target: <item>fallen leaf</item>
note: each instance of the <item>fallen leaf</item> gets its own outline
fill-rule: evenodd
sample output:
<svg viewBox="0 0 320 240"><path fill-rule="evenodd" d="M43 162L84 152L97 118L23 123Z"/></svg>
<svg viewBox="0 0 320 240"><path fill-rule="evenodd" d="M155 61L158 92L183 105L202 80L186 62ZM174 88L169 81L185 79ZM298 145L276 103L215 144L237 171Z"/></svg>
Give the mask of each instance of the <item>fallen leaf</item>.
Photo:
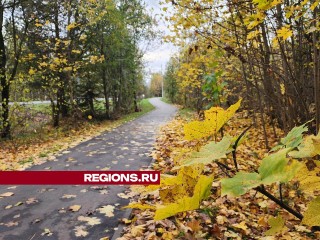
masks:
<svg viewBox="0 0 320 240"><path fill-rule="evenodd" d="M32 224L39 223L41 220L37 218L37 219L34 220L30 223Z"/></svg>
<svg viewBox="0 0 320 240"><path fill-rule="evenodd" d="M114 209L115 207L111 205L106 205L108 206L103 206L98 209L98 211L108 217L113 217L114 215Z"/></svg>
<svg viewBox="0 0 320 240"><path fill-rule="evenodd" d="M14 206L18 206L23 205L23 202L19 202L14 205Z"/></svg>
<svg viewBox="0 0 320 240"><path fill-rule="evenodd" d="M236 228L244 230L244 231L246 235L249 234L248 229L248 228L245 221L240 222L242 223L236 224L231 225Z"/></svg>
<svg viewBox="0 0 320 240"><path fill-rule="evenodd" d="M87 224L92 226L96 225L101 224L100 218L99 220L97 217L90 217L80 216L79 215L78 220L81 221L87 222Z"/></svg>
<svg viewBox="0 0 320 240"><path fill-rule="evenodd" d="M75 196L77 195L72 195L64 194L61 198L64 199L68 199L77 197Z"/></svg>
<svg viewBox="0 0 320 240"><path fill-rule="evenodd" d="M80 210L81 209L81 205L73 205L69 207L69 211L76 212Z"/></svg>
<svg viewBox="0 0 320 240"><path fill-rule="evenodd" d="M100 190L99 193L104 195L108 194L108 191L106 190Z"/></svg>
<svg viewBox="0 0 320 240"><path fill-rule="evenodd" d="M86 231L86 227L82 225L81 226L77 226L74 228L75 232L75 236L78 237L85 237L90 233Z"/></svg>
<svg viewBox="0 0 320 240"><path fill-rule="evenodd" d="M198 232L200 231L202 227L200 223L200 221L196 220L195 220L188 222L187 225L193 232Z"/></svg>
<svg viewBox="0 0 320 240"><path fill-rule="evenodd" d="M28 204L30 204L38 202L38 200L34 198L30 198L25 202Z"/></svg>
<svg viewBox="0 0 320 240"><path fill-rule="evenodd" d="M140 225L132 227L131 232L132 236L135 237L140 237L142 236L146 225Z"/></svg>
<svg viewBox="0 0 320 240"><path fill-rule="evenodd" d="M122 217L121 222L125 224L129 224L133 221L126 218L123 218Z"/></svg>
<svg viewBox="0 0 320 240"><path fill-rule="evenodd" d="M271 227L265 234L268 236L277 234L278 233L282 232L283 228L284 230L284 225L285 221L284 220L281 216L276 216L278 217L271 217L268 221L268 222Z"/></svg>
<svg viewBox="0 0 320 240"><path fill-rule="evenodd" d="M14 193L12 192L7 192L2 194L1 193L0 197L9 197L14 195Z"/></svg>
<svg viewBox="0 0 320 240"><path fill-rule="evenodd" d="M51 229L45 228L43 233L41 233L42 236L47 235L47 236L51 236L53 233L49 230Z"/></svg>
<svg viewBox="0 0 320 240"><path fill-rule="evenodd" d="M305 213L304 212L304 217L301 223L309 226L320 226L320 217L319 213L320 205L320 197L318 197L316 198L310 202Z"/></svg>
<svg viewBox="0 0 320 240"><path fill-rule="evenodd" d="M18 224L18 222L11 221L7 223L1 223L0 225L5 225L3 226L10 227L17 226Z"/></svg>

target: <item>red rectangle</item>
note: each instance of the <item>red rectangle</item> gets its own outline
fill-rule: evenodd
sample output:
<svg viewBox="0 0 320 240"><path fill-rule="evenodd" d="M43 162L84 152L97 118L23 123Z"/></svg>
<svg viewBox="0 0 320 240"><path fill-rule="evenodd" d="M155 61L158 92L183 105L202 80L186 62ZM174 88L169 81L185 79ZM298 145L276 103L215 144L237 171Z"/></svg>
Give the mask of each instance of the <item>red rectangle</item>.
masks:
<svg viewBox="0 0 320 240"><path fill-rule="evenodd" d="M160 171L0 171L0 185L156 185L160 184Z"/></svg>

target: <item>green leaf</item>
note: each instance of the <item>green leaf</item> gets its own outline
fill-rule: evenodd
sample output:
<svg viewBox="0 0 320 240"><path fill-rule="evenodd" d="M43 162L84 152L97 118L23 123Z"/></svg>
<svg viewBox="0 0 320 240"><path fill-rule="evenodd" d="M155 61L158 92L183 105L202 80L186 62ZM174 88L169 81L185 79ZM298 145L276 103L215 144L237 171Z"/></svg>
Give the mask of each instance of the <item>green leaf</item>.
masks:
<svg viewBox="0 0 320 240"><path fill-rule="evenodd" d="M283 149L278 152L270 155L262 160L262 164L259 168L259 173L250 173L240 172L236 174L233 178L221 180L222 188L222 195L239 196L249 191L249 190L262 184L271 184L277 182L287 182L291 180L296 174L303 165L297 161L290 162L286 157L286 153L291 149Z"/></svg>
<svg viewBox="0 0 320 240"><path fill-rule="evenodd" d="M309 121L304 124L298 127L294 127L287 135L286 137L282 138L279 144L280 145L275 146L271 151L275 151L281 148L293 148L298 147L301 143L303 139L303 135L302 134L307 131L308 131L308 127L305 125L311 121Z"/></svg>
<svg viewBox="0 0 320 240"><path fill-rule="evenodd" d="M260 185L261 181L260 176L258 173L253 173L239 172L232 178L227 179L222 179L221 182L222 187L221 194L222 196L227 195L236 197L246 193L249 190Z"/></svg>
<svg viewBox="0 0 320 240"><path fill-rule="evenodd" d="M305 213L304 212L304 217L301 223L309 226L320 226L320 216L319 212L320 206L320 197L318 197L309 203L309 204Z"/></svg>
<svg viewBox="0 0 320 240"><path fill-rule="evenodd" d="M210 191L212 184L213 179L213 175L209 176L201 175L194 189L194 192L192 197L185 196L179 199L177 202L165 205L157 205L157 209L154 218L154 220L161 220L169 217L181 212L192 210L199 208L201 201L206 198L210 195Z"/></svg>
<svg viewBox="0 0 320 240"><path fill-rule="evenodd" d="M258 170L261 178L261 184L271 184L275 182L287 182L291 180L302 166L302 164L296 161L289 163L289 161L286 157L286 155L291 149L286 148L279 151L270 155L263 159L261 164Z"/></svg>
<svg viewBox="0 0 320 240"><path fill-rule="evenodd" d="M175 169L181 168L183 166L187 166L197 164L207 164L212 163L212 161L223 158L226 158L226 154L231 152L232 151L231 146L233 142L233 138L230 136L225 136L219 143L212 142L202 147L199 152L195 152L191 154L191 156L181 162L181 165L174 168Z"/></svg>
<svg viewBox="0 0 320 240"><path fill-rule="evenodd" d="M268 221L268 222L271 227L265 234L269 236L272 235L276 235L278 233L282 232L284 228L284 226L285 220L280 216L276 216L278 217L271 217Z"/></svg>

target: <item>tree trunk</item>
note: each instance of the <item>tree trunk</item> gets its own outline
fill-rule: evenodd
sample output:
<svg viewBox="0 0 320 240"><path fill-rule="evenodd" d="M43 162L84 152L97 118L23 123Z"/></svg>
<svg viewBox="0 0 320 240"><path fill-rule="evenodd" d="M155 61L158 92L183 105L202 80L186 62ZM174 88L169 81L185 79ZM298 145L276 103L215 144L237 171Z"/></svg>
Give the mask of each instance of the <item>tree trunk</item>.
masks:
<svg viewBox="0 0 320 240"><path fill-rule="evenodd" d="M110 109L109 96L107 88L106 75L105 70L102 71L103 77L102 75L103 83L104 96L105 100L105 111L107 119L110 119Z"/></svg>
<svg viewBox="0 0 320 240"><path fill-rule="evenodd" d="M1 4L0 9L0 77L1 89L2 111L1 116L2 120L1 133L1 138L6 138L10 137L10 131L9 112L9 101L10 87L10 83L7 79L6 72L6 63L7 61L6 52L3 33L3 20L4 8L3 4Z"/></svg>
<svg viewBox="0 0 320 240"><path fill-rule="evenodd" d="M314 64L314 93L315 97L316 115L316 129L317 133L319 133L320 117L320 70L320 61L319 52L320 52L317 46L319 40L318 33L319 32L315 31L313 33L313 48L314 60L313 58ZM317 23L316 21L318 12L318 8L317 6L314 10L314 23L313 21L314 27L316 27Z"/></svg>

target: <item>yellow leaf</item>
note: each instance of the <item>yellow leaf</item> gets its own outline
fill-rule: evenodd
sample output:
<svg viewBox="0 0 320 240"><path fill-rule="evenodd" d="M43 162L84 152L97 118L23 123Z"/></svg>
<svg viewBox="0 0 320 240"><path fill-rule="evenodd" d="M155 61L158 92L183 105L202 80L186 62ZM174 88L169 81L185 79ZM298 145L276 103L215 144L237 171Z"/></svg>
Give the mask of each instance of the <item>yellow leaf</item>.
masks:
<svg viewBox="0 0 320 240"><path fill-rule="evenodd" d="M88 115L88 119L91 120L92 118L92 116L90 115Z"/></svg>
<svg viewBox="0 0 320 240"><path fill-rule="evenodd" d="M286 94L285 93L285 87L283 83L281 83L280 86L280 90L282 95Z"/></svg>
<svg viewBox="0 0 320 240"><path fill-rule="evenodd" d="M318 136L312 135L306 136L303 141L298 147L298 151L291 151L288 155L294 158L302 158L313 157L317 155L320 155L320 134L316 135Z"/></svg>
<svg viewBox="0 0 320 240"><path fill-rule="evenodd" d="M254 38L260 34L260 33L257 29L256 31L252 31L247 35L247 39L250 40Z"/></svg>
<svg viewBox="0 0 320 240"><path fill-rule="evenodd" d="M231 225L236 228L244 230L245 234L248 234L248 228L245 221L240 222L242 223L236 224Z"/></svg>
<svg viewBox="0 0 320 240"><path fill-rule="evenodd" d="M115 207L111 205L106 205L108 206L103 206L99 208L98 207L98 211L108 217L113 217L114 215L114 209Z"/></svg>
<svg viewBox="0 0 320 240"><path fill-rule="evenodd" d="M73 23L70 24L66 26L66 30L69 31L78 26L77 25L77 24L73 22Z"/></svg>
<svg viewBox="0 0 320 240"><path fill-rule="evenodd" d="M140 237L142 236L146 225L139 225L137 226L133 226L130 231L133 237L138 238L136 237Z"/></svg>
<svg viewBox="0 0 320 240"><path fill-rule="evenodd" d="M62 70L67 71L72 71L73 68L71 67L66 67ZM91 118L93 117L89 118L89 115L88 117L89 119L93 119Z"/></svg>
<svg viewBox="0 0 320 240"><path fill-rule="evenodd" d="M285 221L284 220L281 216L276 216L278 217L271 217L268 221L268 222L271 227L265 234L268 235L274 235L283 231L284 229L284 225Z"/></svg>
<svg viewBox="0 0 320 240"><path fill-rule="evenodd" d="M135 202L131 203L128 205L121 208L134 208L138 209L143 210L149 209L154 210L156 209L156 207L151 205L146 204L142 204Z"/></svg>
<svg viewBox="0 0 320 240"><path fill-rule="evenodd" d="M293 35L292 29L291 31L288 27L283 26L285 27L280 28L282 29L277 30L277 35L278 37L283 39L284 40L285 40Z"/></svg>
<svg viewBox="0 0 320 240"><path fill-rule="evenodd" d="M95 217L91 217L79 216L78 219L79 221L83 221L87 223L87 224L92 226L96 225L101 224L101 222L99 218Z"/></svg>
<svg viewBox="0 0 320 240"><path fill-rule="evenodd" d="M75 232L75 236L78 237L85 237L90 233L86 231L85 226L77 226L74 228Z"/></svg>
<svg viewBox="0 0 320 240"><path fill-rule="evenodd" d="M73 212L76 212L80 210L81 209L81 205L73 205L69 207L69 210Z"/></svg>
<svg viewBox="0 0 320 240"><path fill-rule="evenodd" d="M320 216L319 212L320 206L320 197L318 197L309 203L309 204L305 213L304 212L304 217L301 223L309 226L320 226Z"/></svg>
<svg viewBox="0 0 320 240"><path fill-rule="evenodd" d="M79 39L82 40L84 40L88 37L84 34L82 34Z"/></svg>
<svg viewBox="0 0 320 240"><path fill-rule="evenodd" d="M75 195L64 194L61 198L63 199L67 199L74 198L77 196Z"/></svg>
<svg viewBox="0 0 320 240"><path fill-rule="evenodd" d="M205 112L205 120L203 121L195 121L185 124L184 129L185 137L188 141L189 140L199 139L211 136L217 133L221 128L235 113L239 108L240 107L241 99L237 102L237 103L231 106L226 110L222 108L218 107L213 107Z"/></svg>
<svg viewBox="0 0 320 240"><path fill-rule="evenodd" d="M28 73L31 75L33 75L37 72L32 68L30 68Z"/></svg>
<svg viewBox="0 0 320 240"><path fill-rule="evenodd" d="M0 197L9 197L14 195L14 193L12 192L5 192L7 193L0 194Z"/></svg>
<svg viewBox="0 0 320 240"><path fill-rule="evenodd" d="M314 196L314 192L316 191L320 191L320 175L318 175L320 172L320 163L317 162L319 161L315 161L316 167L311 171L309 171L309 170L305 164L303 166L298 172L296 176L296 178L299 182L299 189L300 189L306 193L311 196Z"/></svg>
<svg viewBox="0 0 320 240"><path fill-rule="evenodd" d="M211 186L213 179L213 175L208 176L202 175L201 175L194 189L193 196L191 197L187 197L187 196L180 198L177 202L165 205L157 205L157 209L154 218L154 220L161 220L174 215L180 212L182 212L199 208L201 201L207 197L210 193Z"/></svg>
<svg viewBox="0 0 320 240"><path fill-rule="evenodd" d="M310 8L313 12L315 8L319 5L320 1L320 0L315 1L311 6Z"/></svg>

